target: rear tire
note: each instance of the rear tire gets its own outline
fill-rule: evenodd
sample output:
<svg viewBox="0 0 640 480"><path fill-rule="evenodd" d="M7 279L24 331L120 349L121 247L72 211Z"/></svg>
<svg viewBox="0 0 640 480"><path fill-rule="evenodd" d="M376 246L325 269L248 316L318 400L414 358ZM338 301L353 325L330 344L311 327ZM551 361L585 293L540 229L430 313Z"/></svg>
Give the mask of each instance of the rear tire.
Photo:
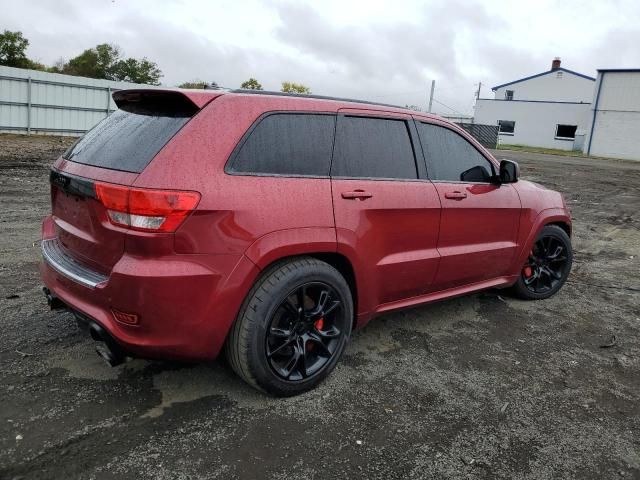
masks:
<svg viewBox="0 0 640 480"><path fill-rule="evenodd" d="M538 300L548 298L557 293L567 280L572 264L572 247L570 238L564 230L556 225L547 225L539 232L531 252L521 270L517 282L513 285L512 290L517 297L528 300Z"/></svg>
<svg viewBox="0 0 640 480"><path fill-rule="evenodd" d="M229 364L238 375L253 387L277 396L293 396L307 391L318 385L333 369L342 355L351 331L353 315L353 303L350 289L342 275L331 265L310 257L302 257L277 264L263 274L248 294L227 339L226 354Z"/></svg>

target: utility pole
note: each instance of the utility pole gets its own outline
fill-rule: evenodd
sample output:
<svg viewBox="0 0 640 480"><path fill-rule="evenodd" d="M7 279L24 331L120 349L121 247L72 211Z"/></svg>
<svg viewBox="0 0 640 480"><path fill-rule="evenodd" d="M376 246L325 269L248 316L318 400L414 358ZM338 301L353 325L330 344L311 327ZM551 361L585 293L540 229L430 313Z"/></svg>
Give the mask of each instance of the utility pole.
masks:
<svg viewBox="0 0 640 480"><path fill-rule="evenodd" d="M476 95L476 99L479 99L481 91L482 83L483 82L479 82L478 87L477 93Z"/></svg>
<svg viewBox="0 0 640 480"><path fill-rule="evenodd" d="M432 106L434 94L435 86L435 80L432 80L430 94L429 102L428 111L430 114L432 111Z"/></svg>

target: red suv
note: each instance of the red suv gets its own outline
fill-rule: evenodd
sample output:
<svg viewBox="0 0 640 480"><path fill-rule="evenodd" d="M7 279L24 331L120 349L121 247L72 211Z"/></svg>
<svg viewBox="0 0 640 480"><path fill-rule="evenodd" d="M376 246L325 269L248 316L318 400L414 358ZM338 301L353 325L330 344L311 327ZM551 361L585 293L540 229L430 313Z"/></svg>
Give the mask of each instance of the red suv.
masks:
<svg viewBox="0 0 640 480"><path fill-rule="evenodd" d="M337 365L352 329L363 326L377 314L494 287L511 287L521 298L542 299L557 293L569 275L572 259L570 214L561 194L519 179L517 163L497 160L463 130L439 117L390 106L341 99L244 91L121 90L112 96L120 109L96 126L56 161L50 173L52 214L43 221L41 272L50 306L70 309L99 343L99 353L113 365L129 356L199 360L213 359L224 349L232 368L252 386L277 395L294 395L316 386Z"/></svg>

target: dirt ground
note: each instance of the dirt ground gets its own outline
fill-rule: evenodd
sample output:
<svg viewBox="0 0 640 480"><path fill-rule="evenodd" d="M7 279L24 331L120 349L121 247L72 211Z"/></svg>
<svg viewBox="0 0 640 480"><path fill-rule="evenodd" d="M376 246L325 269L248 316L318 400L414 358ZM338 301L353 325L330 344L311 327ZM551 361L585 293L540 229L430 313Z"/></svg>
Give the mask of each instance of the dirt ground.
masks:
<svg viewBox="0 0 640 480"><path fill-rule="evenodd" d="M574 158L500 151L496 156L520 161L523 177L564 192L573 211L575 260L569 283L551 300L536 302L518 301L497 290L382 316L354 335L342 361L326 383L308 394L286 400L266 397L246 386L221 363L190 365L134 360L111 370L95 355L93 342L79 332L71 315L47 310L37 270L40 219L48 212L48 166L70 141L62 138L0 136L0 479L207 479L462 478L585 479L640 478L640 163Z"/></svg>

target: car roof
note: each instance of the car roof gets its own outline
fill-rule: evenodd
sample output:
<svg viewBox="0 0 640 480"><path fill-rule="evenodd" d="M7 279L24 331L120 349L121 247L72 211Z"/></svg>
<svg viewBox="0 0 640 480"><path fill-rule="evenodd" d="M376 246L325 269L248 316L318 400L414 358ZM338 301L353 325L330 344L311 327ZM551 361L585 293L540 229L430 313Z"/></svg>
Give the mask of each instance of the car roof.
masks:
<svg viewBox="0 0 640 480"><path fill-rule="evenodd" d="M168 88L151 88L147 89L130 89L120 90L114 93L114 97L124 97L128 94L134 93L153 92L159 93L166 92L173 92L184 96L200 109L216 97L223 96L244 96L249 95L259 97L269 97L275 99L281 97L291 100L299 100L303 102L314 101L320 103L341 103L340 108L361 108L369 110L376 110L406 114L448 122L443 118L436 115L409 109L401 106L364 100L309 94L300 94L271 91L238 89L233 90L221 89L190 89Z"/></svg>

